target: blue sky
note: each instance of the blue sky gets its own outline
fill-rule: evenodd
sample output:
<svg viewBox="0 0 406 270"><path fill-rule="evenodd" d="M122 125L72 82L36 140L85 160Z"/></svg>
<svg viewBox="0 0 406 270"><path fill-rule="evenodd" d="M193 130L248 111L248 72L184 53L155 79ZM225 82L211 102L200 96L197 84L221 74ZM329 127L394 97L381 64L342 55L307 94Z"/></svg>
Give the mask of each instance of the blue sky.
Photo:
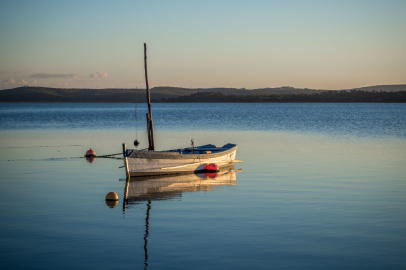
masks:
<svg viewBox="0 0 406 270"><path fill-rule="evenodd" d="M391 1L294 1L87 1L0 1L0 89L12 88L23 84L56 87L93 88L117 87L122 88L145 87L143 68L143 42L147 42L150 86L209 87L238 87L253 88L290 86L302 88L331 89L341 89L382 84L406 84L406 0Z"/></svg>

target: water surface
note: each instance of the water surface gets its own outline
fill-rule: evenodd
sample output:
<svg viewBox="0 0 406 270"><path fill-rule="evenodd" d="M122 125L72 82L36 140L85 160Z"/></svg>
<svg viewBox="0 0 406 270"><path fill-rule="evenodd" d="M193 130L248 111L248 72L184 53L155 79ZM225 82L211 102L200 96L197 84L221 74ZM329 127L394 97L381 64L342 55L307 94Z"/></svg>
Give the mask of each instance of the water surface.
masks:
<svg viewBox="0 0 406 270"><path fill-rule="evenodd" d="M0 104L0 265L2 269L91 269L95 268L176 269L270 269L404 269L406 249L406 106L402 104L152 104L157 149L187 147L193 137L197 145L212 143L220 146L229 142L238 144L237 157L244 162L235 166L243 171L236 174L236 185L210 185L207 179L182 192L176 189L178 195L150 201L140 201L129 204L123 213L123 199L125 184L121 160L97 158L92 164L81 158L91 146L98 155L121 152L121 142L131 145L137 134L141 148L146 147L145 119L146 107L139 103L136 122L134 104ZM105 204L104 197L111 190L120 196L119 204L112 209ZM149 256L145 261L145 246ZM146 233L147 212L149 229Z"/></svg>

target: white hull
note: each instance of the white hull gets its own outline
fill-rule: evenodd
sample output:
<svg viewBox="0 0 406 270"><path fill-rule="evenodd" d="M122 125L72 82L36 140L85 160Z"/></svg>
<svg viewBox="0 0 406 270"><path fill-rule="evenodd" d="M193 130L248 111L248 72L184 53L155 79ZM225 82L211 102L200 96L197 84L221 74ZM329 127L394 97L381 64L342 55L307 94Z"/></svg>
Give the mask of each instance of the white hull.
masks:
<svg viewBox="0 0 406 270"><path fill-rule="evenodd" d="M194 173L204 171L208 163L215 163L220 168L232 164L235 160L237 147L236 146L224 151L211 154L181 154L176 152L152 151L140 151L134 150L129 156L125 158L125 164L127 173L131 176L165 175Z"/></svg>

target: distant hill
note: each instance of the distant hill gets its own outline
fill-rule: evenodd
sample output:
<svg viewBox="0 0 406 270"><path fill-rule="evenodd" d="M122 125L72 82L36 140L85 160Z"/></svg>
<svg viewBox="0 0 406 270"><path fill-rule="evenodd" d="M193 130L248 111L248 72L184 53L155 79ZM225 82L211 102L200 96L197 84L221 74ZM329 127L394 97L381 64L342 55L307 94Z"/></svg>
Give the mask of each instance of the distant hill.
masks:
<svg viewBox="0 0 406 270"><path fill-rule="evenodd" d="M312 94L283 94L251 95L225 95L219 92L200 92L192 94L188 96L182 96L162 101L162 102L179 103L286 103L309 102L316 103L314 102L331 103L360 103L364 102L373 103L406 103L406 91L390 92L380 91L344 90L342 91L322 91Z"/></svg>
<svg viewBox="0 0 406 270"><path fill-rule="evenodd" d="M156 87L152 89L156 93L186 93L180 95L183 96L193 94L199 92L219 92L225 95L246 95L281 94L308 94L317 93L323 90L295 88L286 86L287 87L271 88L252 89L238 88L191 88L193 89L188 88L166 87Z"/></svg>
<svg viewBox="0 0 406 270"><path fill-rule="evenodd" d="M145 102L146 99L145 94L145 90L127 89L75 89L57 88L35 87L20 87L12 89L0 91L0 102L74 102L84 102L89 103L98 102L102 103L103 102L135 102L136 98L136 91L140 102Z"/></svg>
<svg viewBox="0 0 406 270"><path fill-rule="evenodd" d="M406 91L406 84L401 84L397 85L380 85L364 87L359 88L349 89L350 90L358 90L371 92L375 91L380 92L378 91L393 92Z"/></svg>
<svg viewBox="0 0 406 270"><path fill-rule="evenodd" d="M72 102L105 103L129 103L137 101L141 103L146 101L146 94L145 89L77 89L57 88L35 87L25 86L12 89L4 90L0 90L0 102ZM155 87L151 89L151 99L155 102L171 100L184 96L188 96L198 93L207 93L212 92L224 95L246 96L287 95L305 95L318 94L325 91L332 92L338 91L330 90L286 87L257 89L231 88L200 88L162 87ZM372 86L353 89L345 89L340 91L359 90L369 92L377 91L378 92L382 91L391 92L406 91L406 85L382 85L380 86ZM240 98L241 102L243 102L244 98Z"/></svg>

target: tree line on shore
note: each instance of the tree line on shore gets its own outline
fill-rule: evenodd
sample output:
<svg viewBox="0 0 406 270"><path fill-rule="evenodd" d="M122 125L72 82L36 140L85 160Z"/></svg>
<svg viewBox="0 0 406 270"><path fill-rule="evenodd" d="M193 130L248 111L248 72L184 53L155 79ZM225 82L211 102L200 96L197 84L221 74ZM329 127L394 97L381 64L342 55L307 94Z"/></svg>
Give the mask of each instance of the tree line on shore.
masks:
<svg viewBox="0 0 406 270"><path fill-rule="evenodd" d="M368 86L364 89L342 90L318 90L289 88L271 89L262 89L248 90L227 88L205 89L192 89L172 87L157 87L151 89L151 98L152 102L202 102L210 103L223 102L230 102L234 103L241 102L251 103L256 102L364 102L406 102L406 85L400 85L405 88L398 87L403 90L395 91L370 90ZM3 90L0 91L0 102L43 102L90 103L142 103L146 102L146 93L145 89L70 89L35 87L20 87L15 89ZM384 86L376 86L380 88Z"/></svg>
<svg viewBox="0 0 406 270"><path fill-rule="evenodd" d="M194 102L209 103L254 103L291 102L318 102L355 103L359 102L378 103L402 103L406 102L406 91L392 92L379 91L381 92L373 91L352 90L350 91L324 91L319 93L309 94L280 94L258 95L225 95L219 92L199 92L186 96L182 96L175 98L156 100L152 101L159 102L163 102L178 103L183 102L190 103Z"/></svg>

